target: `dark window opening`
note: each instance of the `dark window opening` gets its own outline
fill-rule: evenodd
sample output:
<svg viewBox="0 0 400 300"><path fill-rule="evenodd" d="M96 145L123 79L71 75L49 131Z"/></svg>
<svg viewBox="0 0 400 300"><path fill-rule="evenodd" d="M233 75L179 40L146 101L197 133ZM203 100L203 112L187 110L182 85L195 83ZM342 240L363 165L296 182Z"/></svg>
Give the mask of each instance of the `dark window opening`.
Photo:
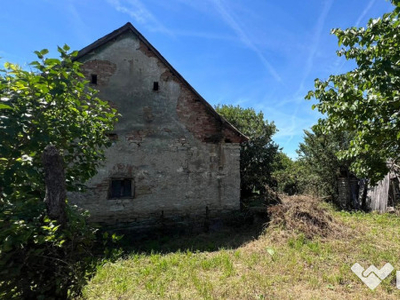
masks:
<svg viewBox="0 0 400 300"><path fill-rule="evenodd" d="M158 91L159 89L159 83L157 82L153 82L153 89L154 91Z"/></svg>
<svg viewBox="0 0 400 300"><path fill-rule="evenodd" d="M111 182L109 193L109 198L113 199L120 198L132 198L134 197L133 193L132 184L132 179L112 179Z"/></svg>
<svg viewBox="0 0 400 300"><path fill-rule="evenodd" d="M112 141L117 141L118 139L118 135L115 133L106 133L106 136Z"/></svg>
<svg viewBox="0 0 400 300"><path fill-rule="evenodd" d="M97 84L97 78L98 80L97 75L97 74L91 74L91 84Z"/></svg>

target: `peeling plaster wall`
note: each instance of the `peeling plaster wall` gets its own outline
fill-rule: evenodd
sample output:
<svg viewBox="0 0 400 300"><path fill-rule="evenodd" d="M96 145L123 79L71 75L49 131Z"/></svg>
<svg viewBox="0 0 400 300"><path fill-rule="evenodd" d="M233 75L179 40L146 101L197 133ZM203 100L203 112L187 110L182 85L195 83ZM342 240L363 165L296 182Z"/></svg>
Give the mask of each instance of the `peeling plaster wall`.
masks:
<svg viewBox="0 0 400 300"><path fill-rule="evenodd" d="M69 197L71 202L89 210L93 221L109 223L128 222L137 222L160 217L194 215L217 215L223 212L239 210L240 204L240 146L234 133L222 127L218 120L208 111L206 107L188 87L174 76L166 66L130 31L88 54L82 60L84 73L89 79L92 73L98 76L97 87L101 98L108 101L122 114L113 133L117 134L117 139L107 151L105 165L98 170L98 174L90 180L88 193L81 195L74 194ZM132 178L134 185L134 199L108 200L108 191L111 178ZM158 82L159 90L153 91L153 82Z"/></svg>

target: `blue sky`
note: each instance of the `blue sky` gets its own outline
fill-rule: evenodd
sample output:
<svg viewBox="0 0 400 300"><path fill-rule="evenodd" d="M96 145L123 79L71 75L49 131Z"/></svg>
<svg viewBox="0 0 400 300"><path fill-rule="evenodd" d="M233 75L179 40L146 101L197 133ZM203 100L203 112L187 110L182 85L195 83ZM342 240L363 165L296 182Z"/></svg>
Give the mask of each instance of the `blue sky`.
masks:
<svg viewBox="0 0 400 300"><path fill-rule="evenodd" d="M56 46L66 44L77 51L130 21L195 89L211 104L230 104L253 108L257 111L262 111L268 121L274 121L279 131L273 138L290 157L296 157L295 151L303 137L303 131L316 123L320 115L311 109L312 102L303 99L312 87L315 78L325 79L331 74L343 73L352 68L352 64L336 56L337 38L330 34L330 29L365 25L370 18L375 18L392 10L392 5L384 0L235 0L20 0L3 1L0 7L0 55L2 62L9 61L23 65L35 58L33 51L45 48L51 50L50 54L55 55Z"/></svg>

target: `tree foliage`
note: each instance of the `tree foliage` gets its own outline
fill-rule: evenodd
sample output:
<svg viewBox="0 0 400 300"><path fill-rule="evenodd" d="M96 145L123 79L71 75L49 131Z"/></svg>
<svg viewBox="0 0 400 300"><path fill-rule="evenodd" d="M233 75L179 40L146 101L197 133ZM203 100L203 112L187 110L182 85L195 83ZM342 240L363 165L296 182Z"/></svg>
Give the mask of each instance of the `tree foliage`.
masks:
<svg viewBox="0 0 400 300"><path fill-rule="evenodd" d="M278 152L274 162L274 170L272 174L273 179L276 181L277 192L293 195L297 193L296 180L296 176L293 171L295 162L283 152Z"/></svg>
<svg viewBox="0 0 400 300"><path fill-rule="evenodd" d="M343 56L348 60L354 60L357 67L351 71L338 75L332 75L326 80L316 79L315 84L315 90L309 92L306 98L310 100L313 96L320 102L313 107L326 115L326 119L321 119L318 125L323 132L327 134L344 131L354 132L354 136L348 148L338 152L340 158L352 160L352 169L360 176L370 178L373 183L381 179L387 171L386 163L388 159L399 160L400 132L400 38L399 1L392 1L396 6L393 12L384 15L378 19L371 19L366 27L342 29L333 29L332 33L336 35L342 49L337 52L339 56Z"/></svg>
<svg viewBox="0 0 400 300"><path fill-rule="evenodd" d="M95 174L96 168L104 156L104 149L109 143L105 133L111 130L116 119L116 112L105 102L96 97L96 92L90 88L79 70L79 63L73 60L76 52L69 53L69 47L58 48L60 59L46 58L47 50L36 51L39 60L31 63L32 70L28 71L10 63L5 63L5 69L0 71L0 237L0 298L49 299L63 299L78 295L89 274L93 269L93 258L90 253L94 240L94 229L86 225L85 216L71 207L67 207L68 222L62 227L48 217L43 202L45 193L44 174L41 157L46 146L52 144L56 146L63 157L68 190L80 190L86 180Z"/></svg>
<svg viewBox="0 0 400 300"><path fill-rule="evenodd" d="M337 157L336 152L348 149L350 142L352 139L352 135L346 132L336 132L328 135L323 133L318 126L314 126L311 131L305 131L304 142L300 143L298 152L299 158L307 172L308 181L306 189L316 195L322 197L329 197L334 200L337 198L338 186L338 177L349 177L349 168L352 162L351 160L342 159Z"/></svg>
<svg viewBox="0 0 400 300"><path fill-rule="evenodd" d="M272 141L272 137L277 131L275 124L264 119L263 112L256 113L254 109L250 108L243 108L239 106L225 105L218 105L215 110L224 117L229 122L245 135L249 137L249 141L245 142L241 145L241 162L240 162L242 195L250 195L253 191L264 192L266 185L274 185L271 175L273 168L273 163L278 151L278 145Z"/></svg>
<svg viewBox="0 0 400 300"><path fill-rule="evenodd" d="M338 158L336 154L339 150L347 149L351 139L352 135L346 132L343 132L327 135L320 131L319 126L313 126L310 131L305 130L304 135L304 141L300 143L297 152L299 156L296 160L290 159L286 154L279 152L274 164L273 178L277 181L277 191L291 195L296 194L306 194L319 197L323 197L334 201L337 199L338 185L338 178L350 176L349 169L351 161Z"/></svg>
<svg viewBox="0 0 400 300"><path fill-rule="evenodd" d="M277 186L277 191L280 193L284 193L290 195L311 193L313 191L309 189L311 185L309 173L309 169L305 167L304 160L297 159L293 160L284 153L280 151L275 159L272 176L276 182Z"/></svg>
<svg viewBox="0 0 400 300"><path fill-rule="evenodd" d="M51 143L60 151L64 159L68 190L75 190L80 189L80 185L95 174L97 165L104 157L103 148L109 144L109 140L104 133L112 129L116 114L115 110L111 109L107 103L96 97L96 91L90 88L79 70L79 63L72 59L77 52L68 53L68 45L58 49L61 59L46 58L47 50L35 51L40 60L31 63L32 71L24 70L17 65L6 63L5 68L0 74L0 133L2 140L0 147L0 186L3 195L10 195L17 191L27 190L40 192L43 199L43 174L41 164L41 154L45 147Z"/></svg>

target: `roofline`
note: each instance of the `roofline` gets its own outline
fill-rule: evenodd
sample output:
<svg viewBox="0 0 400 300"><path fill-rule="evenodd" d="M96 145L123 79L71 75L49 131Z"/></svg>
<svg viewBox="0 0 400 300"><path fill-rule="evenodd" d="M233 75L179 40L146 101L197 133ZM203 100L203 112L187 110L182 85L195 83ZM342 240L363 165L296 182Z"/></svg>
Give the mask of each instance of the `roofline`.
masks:
<svg viewBox="0 0 400 300"><path fill-rule="evenodd" d="M158 51L155 47L153 47L143 35L128 21L125 25L117 29L101 38L89 45L80 50L77 55L74 59L78 60L91 52L119 36L127 31L131 31L138 36L139 40L153 52L157 58L161 60L170 70L173 75L177 78L193 92L200 100L206 107L209 112L216 118L221 121L222 125L228 129L232 130L241 138L241 142L249 141L249 138L243 134L223 117L215 111L215 110L179 73L175 69Z"/></svg>

